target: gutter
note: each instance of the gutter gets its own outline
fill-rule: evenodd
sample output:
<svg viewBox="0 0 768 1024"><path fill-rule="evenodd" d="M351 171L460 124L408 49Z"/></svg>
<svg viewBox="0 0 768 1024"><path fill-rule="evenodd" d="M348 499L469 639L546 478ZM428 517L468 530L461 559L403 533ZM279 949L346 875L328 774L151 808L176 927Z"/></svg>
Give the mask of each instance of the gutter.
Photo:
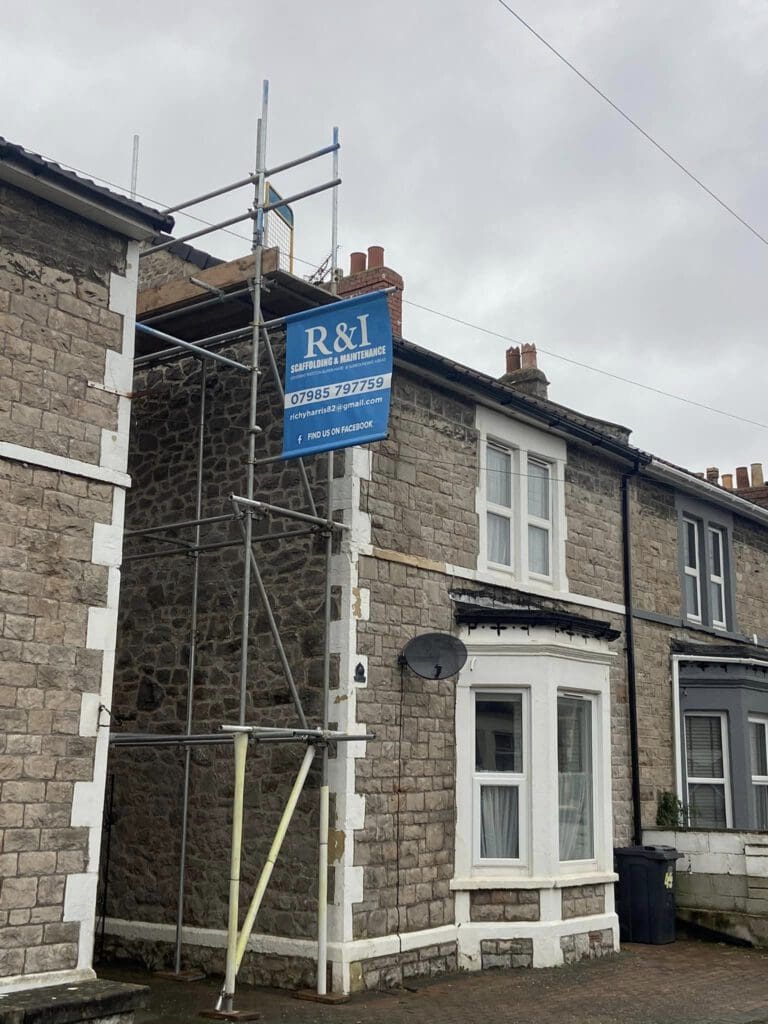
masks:
<svg viewBox="0 0 768 1024"><path fill-rule="evenodd" d="M59 176L44 166L38 170L27 169L21 162L0 154L0 180L121 235L134 240L150 240L160 230L171 230L174 219L157 214L143 216L139 210L133 215L127 205L122 203L118 196L112 201L95 189L90 189L85 181L81 185L64 175Z"/></svg>
<svg viewBox="0 0 768 1024"><path fill-rule="evenodd" d="M768 509L762 507L725 489L651 457L650 464L646 467L645 474L652 479L660 481L724 508L745 518L749 518L764 526L768 526Z"/></svg>

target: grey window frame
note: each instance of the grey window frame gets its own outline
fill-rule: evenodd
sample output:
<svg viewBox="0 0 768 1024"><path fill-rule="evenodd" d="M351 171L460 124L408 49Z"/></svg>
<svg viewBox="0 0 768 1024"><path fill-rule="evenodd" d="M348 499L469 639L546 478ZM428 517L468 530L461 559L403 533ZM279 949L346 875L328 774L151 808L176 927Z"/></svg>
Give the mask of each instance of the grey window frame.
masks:
<svg viewBox="0 0 768 1024"><path fill-rule="evenodd" d="M678 567L682 618L684 623L692 628L703 628L721 633L736 632L734 592L735 581L733 568L734 562L732 549L733 517L729 514L688 496L677 495L676 500L678 527ZM686 603L685 581L686 577L684 551L686 521L695 523L698 546L698 559L699 617L689 616ZM718 531L722 538L722 569L724 622L715 624L711 588L711 566L713 543L712 530Z"/></svg>

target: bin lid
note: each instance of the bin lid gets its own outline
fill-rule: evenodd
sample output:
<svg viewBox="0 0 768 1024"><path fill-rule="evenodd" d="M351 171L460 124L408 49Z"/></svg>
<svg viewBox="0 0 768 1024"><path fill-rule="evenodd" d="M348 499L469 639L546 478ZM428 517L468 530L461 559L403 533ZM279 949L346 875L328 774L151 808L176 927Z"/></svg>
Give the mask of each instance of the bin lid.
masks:
<svg viewBox="0 0 768 1024"><path fill-rule="evenodd" d="M645 846L634 846L614 849L614 856L619 857L629 857L633 856L650 860L669 861L680 859L684 855L673 847L665 846L643 845Z"/></svg>

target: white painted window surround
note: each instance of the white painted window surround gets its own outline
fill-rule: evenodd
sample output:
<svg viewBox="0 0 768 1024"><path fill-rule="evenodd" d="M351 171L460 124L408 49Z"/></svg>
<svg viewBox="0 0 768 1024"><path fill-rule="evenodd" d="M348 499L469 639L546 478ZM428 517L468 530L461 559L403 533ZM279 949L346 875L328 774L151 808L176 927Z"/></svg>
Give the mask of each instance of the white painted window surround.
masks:
<svg viewBox="0 0 768 1024"><path fill-rule="evenodd" d="M603 641L567 636L546 628L521 629L510 626L501 639L493 630L467 632L468 660L458 679L456 701L457 782L457 821L454 889L471 888L477 879L509 888L563 877L592 876L613 870L611 809L609 664L613 657ZM562 861L560 835L562 782L558 768L558 707L565 698L583 700L587 703L591 744L591 810L593 814L593 855L590 859ZM485 710L490 702L503 702L505 697L522 702L522 754L517 761L498 761L499 774L478 772L478 701ZM481 790L483 783L515 788L519 821L518 857L482 857L482 823Z"/></svg>
<svg viewBox="0 0 768 1024"><path fill-rule="evenodd" d="M476 413L476 425L480 436L479 473L476 501L479 524L478 570L502 585L523 585L531 583L538 589L550 589L554 592L568 592L568 582L565 571L565 542L567 533L564 505L564 479L566 460L566 444L563 439L478 405Z"/></svg>

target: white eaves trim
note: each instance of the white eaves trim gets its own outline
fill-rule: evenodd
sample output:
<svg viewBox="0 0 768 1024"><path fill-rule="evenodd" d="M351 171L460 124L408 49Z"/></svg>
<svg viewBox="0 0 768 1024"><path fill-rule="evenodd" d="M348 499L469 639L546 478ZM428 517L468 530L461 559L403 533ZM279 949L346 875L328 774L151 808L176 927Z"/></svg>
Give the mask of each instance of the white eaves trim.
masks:
<svg viewBox="0 0 768 1024"><path fill-rule="evenodd" d="M150 240L158 232L148 224L102 205L53 182L23 169L6 160L0 160L0 179L27 192L39 197L130 239L139 240Z"/></svg>
<svg viewBox="0 0 768 1024"><path fill-rule="evenodd" d="M716 505L766 526L768 526L768 510L729 491L660 461L654 457L651 463L642 469L642 474Z"/></svg>

